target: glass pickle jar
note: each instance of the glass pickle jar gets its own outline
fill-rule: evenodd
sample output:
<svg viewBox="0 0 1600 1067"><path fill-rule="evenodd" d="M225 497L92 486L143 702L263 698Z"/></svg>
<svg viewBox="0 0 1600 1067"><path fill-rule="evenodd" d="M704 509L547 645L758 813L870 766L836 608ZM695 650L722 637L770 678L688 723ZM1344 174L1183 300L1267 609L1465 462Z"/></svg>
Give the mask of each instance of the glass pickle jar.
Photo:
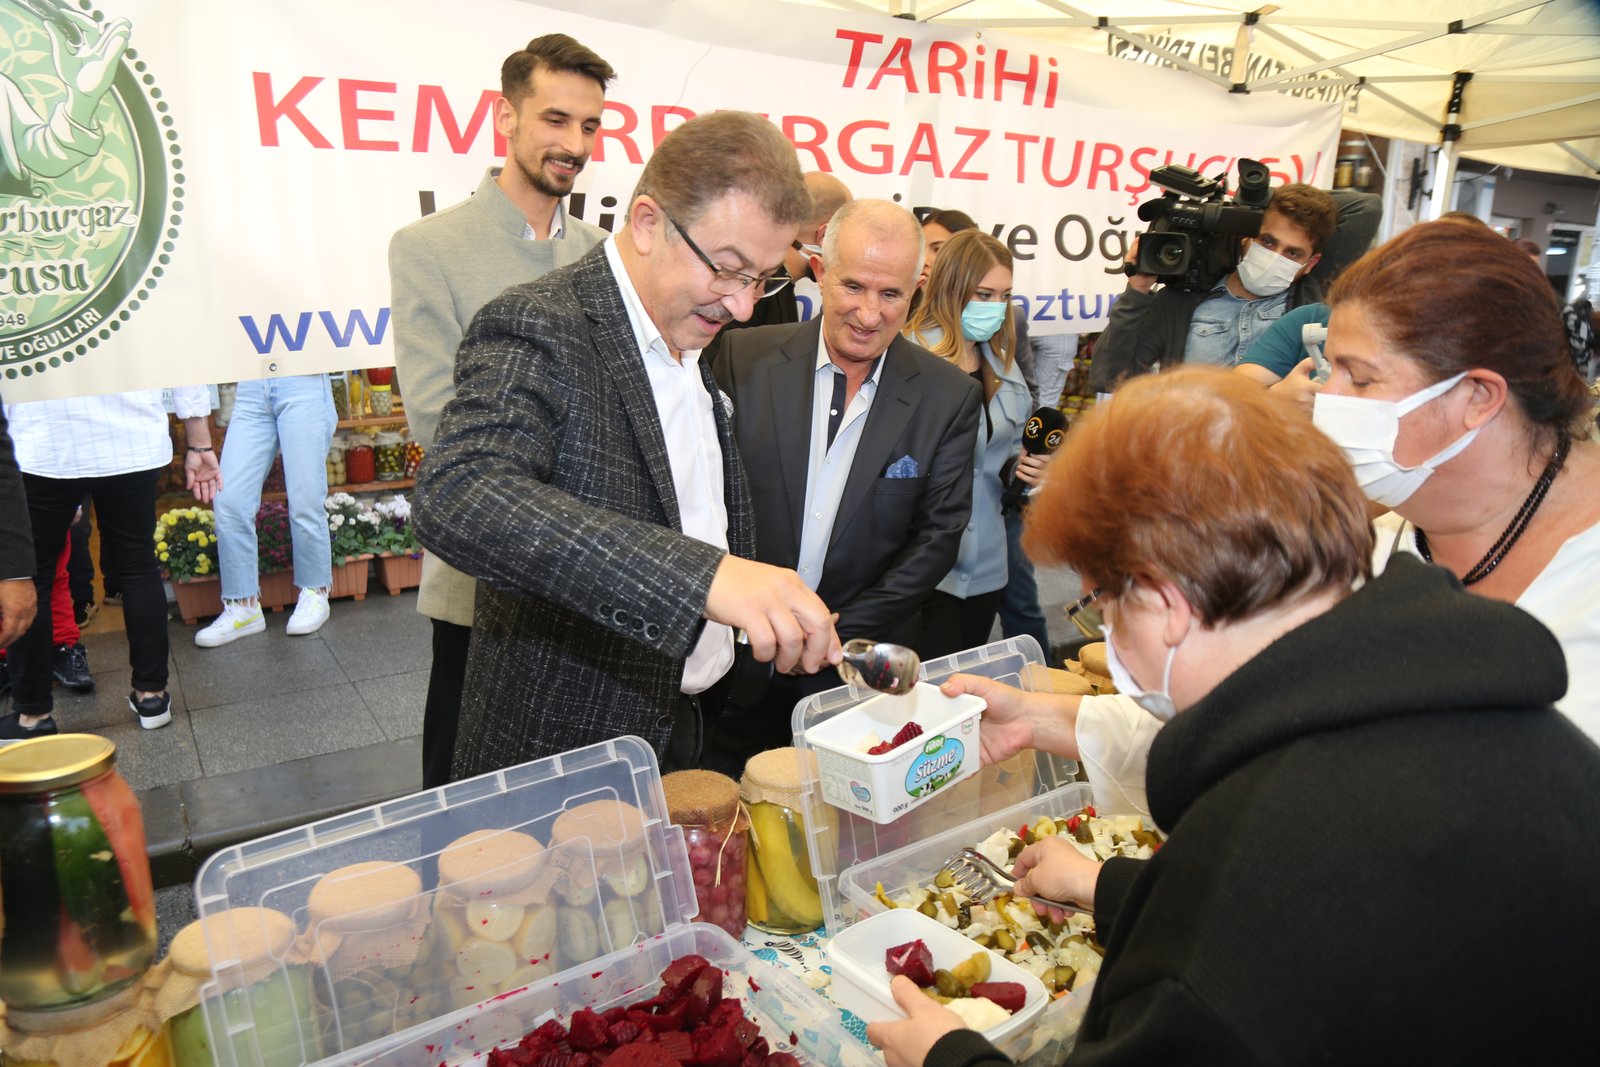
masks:
<svg viewBox="0 0 1600 1067"><path fill-rule="evenodd" d="M311 890L306 904L311 923L307 950L324 964L312 979L312 1000L327 1052L348 1050L442 1014L443 1000L433 971L416 967L428 926L429 898L422 893L420 876L408 866L386 861L368 861L338 869L322 877Z"/></svg>
<svg viewBox="0 0 1600 1067"><path fill-rule="evenodd" d="M374 449L369 438L363 435L349 437L345 452L345 461L348 483L357 484L371 483L377 480Z"/></svg>
<svg viewBox="0 0 1600 1067"><path fill-rule="evenodd" d="M666 775L662 781L670 820L684 828L699 911L693 920L717 925L737 939L743 936L746 926L747 838L748 822L741 807L738 782L722 774L705 770L685 770Z"/></svg>
<svg viewBox="0 0 1600 1067"><path fill-rule="evenodd" d="M337 419L342 421L350 419L350 395L348 385L343 374L336 372L329 374L329 385Z"/></svg>
<svg viewBox="0 0 1600 1067"><path fill-rule="evenodd" d="M330 488L346 484L348 480L347 465L345 455L345 448L346 440L343 435L336 434L332 437L326 461L327 483Z"/></svg>
<svg viewBox="0 0 1600 1067"><path fill-rule="evenodd" d="M41 1012L12 1009L0 1020L0 1062L9 1067L173 1067L172 1053L165 1026L157 1030L148 1029L149 1013L136 988L129 988L98 1002L60 1010Z"/></svg>
<svg viewBox="0 0 1600 1067"><path fill-rule="evenodd" d="M640 936L654 936L665 928L646 843L643 816L637 808L617 800L599 800L577 806L558 815L552 827L549 846L556 870L555 894L564 902L558 913L558 941L564 966L573 966L630 944Z"/></svg>
<svg viewBox="0 0 1600 1067"><path fill-rule="evenodd" d="M369 403L373 416L378 417L391 415L394 409L392 387L389 385L370 384L369 389Z"/></svg>
<svg viewBox="0 0 1600 1067"><path fill-rule="evenodd" d="M185 926L175 937L168 952L171 968L157 1001L164 1005L174 1067L210 1067L215 1063L257 1064L261 1067L291 1067L320 1059L322 1052L317 1027L312 1016L308 967L293 956L294 924L288 916L269 908L242 907L215 914ZM221 1055L212 1047L210 1032L225 1038L225 1019L251 1019L254 1026L231 1037L231 1054ZM201 1001L201 987L215 980L221 989L210 1001ZM206 1012L212 1016L212 1029L208 1034Z"/></svg>
<svg viewBox="0 0 1600 1067"><path fill-rule="evenodd" d="M405 455L404 440L400 433L392 431L384 431L377 434L374 449L374 459L377 479L381 481L392 481L402 477L405 465Z"/></svg>
<svg viewBox="0 0 1600 1067"><path fill-rule="evenodd" d="M408 478L415 478L419 470L425 454L424 447L413 436L408 429L404 434L404 453L405 457L404 470L404 476Z"/></svg>
<svg viewBox="0 0 1600 1067"><path fill-rule="evenodd" d="M434 900L430 945L425 951L449 997L452 1010L521 988L556 973L562 966L558 942L558 905L550 898L555 875L546 852L536 839L520 831L484 829L457 839L439 855L439 891Z"/></svg>
<svg viewBox="0 0 1600 1067"><path fill-rule="evenodd" d="M115 745L106 738L84 734L63 734L19 742L0 749L0 973L0 997L15 1011L53 1011L103 999L135 983L154 962L158 945L153 889L140 810L135 796L114 768Z"/></svg>
<svg viewBox="0 0 1600 1067"><path fill-rule="evenodd" d="M818 885L811 869L806 832L802 814L799 753L792 746L761 753L748 760L739 788L750 815L750 859L746 894L747 916L750 925L772 934L791 935L817 930L824 923Z"/></svg>

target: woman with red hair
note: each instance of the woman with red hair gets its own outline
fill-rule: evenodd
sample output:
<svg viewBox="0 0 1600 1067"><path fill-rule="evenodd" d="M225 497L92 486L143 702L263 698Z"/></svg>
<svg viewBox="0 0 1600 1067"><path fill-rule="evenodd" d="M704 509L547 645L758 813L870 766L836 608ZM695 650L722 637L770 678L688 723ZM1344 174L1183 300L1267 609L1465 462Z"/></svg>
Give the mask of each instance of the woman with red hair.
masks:
<svg viewBox="0 0 1600 1067"><path fill-rule="evenodd" d="M1148 758L1150 810L1169 839L1150 860L1091 860L1062 838L1044 838L1018 855L1016 892L1088 907L1107 951L1069 1064L1576 1063L1600 1045L1600 1018L1573 1005L1593 984L1593 947L1600 943L1600 751L1551 705L1567 687L1562 650L1545 626L1514 606L1466 593L1445 570L1402 557L1371 578L1374 539L1364 496L1341 449L1289 405L1234 374L1198 366L1132 380L1074 427L1033 507L1024 541L1032 556L1073 566L1105 617L1108 662L1119 689L1162 723ZM974 1067L1007 1062L999 1052L901 976L892 988L908 1019L868 1027L891 1067ZM957 675L945 690L978 692L990 701L981 728L985 763L1029 747L1055 752L1070 746L1064 698ZM1489 767L1508 782L1537 782L1538 811L1517 818L1483 776Z"/></svg>

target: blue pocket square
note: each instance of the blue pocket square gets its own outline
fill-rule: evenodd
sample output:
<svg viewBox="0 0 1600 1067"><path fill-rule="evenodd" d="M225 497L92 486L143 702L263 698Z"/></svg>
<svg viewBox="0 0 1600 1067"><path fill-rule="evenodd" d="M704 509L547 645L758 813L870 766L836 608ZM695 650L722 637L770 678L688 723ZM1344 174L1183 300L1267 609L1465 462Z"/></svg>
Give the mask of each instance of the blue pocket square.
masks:
<svg viewBox="0 0 1600 1067"><path fill-rule="evenodd" d="M920 472L916 461L911 455L905 455L888 466L883 477L890 479L906 479L918 477Z"/></svg>

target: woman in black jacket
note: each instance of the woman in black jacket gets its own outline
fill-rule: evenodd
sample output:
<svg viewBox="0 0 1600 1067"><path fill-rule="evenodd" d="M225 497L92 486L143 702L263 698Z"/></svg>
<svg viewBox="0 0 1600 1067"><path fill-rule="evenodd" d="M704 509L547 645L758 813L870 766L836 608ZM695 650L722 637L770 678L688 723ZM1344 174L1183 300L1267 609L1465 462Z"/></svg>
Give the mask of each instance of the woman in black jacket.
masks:
<svg viewBox="0 0 1600 1067"><path fill-rule="evenodd" d="M1152 813L1170 840L1151 860L1093 863L1057 841L1033 845L1018 858L1019 892L1091 905L1107 952L1070 1064L1527 1063L1593 1062L1600 1037L1593 1001L1600 928L1600 749L1550 706L1567 686L1561 648L1544 626L1513 606L1466 594L1448 572L1405 558L1371 579L1372 534L1363 497L1339 448L1276 398L1225 372L1194 368L1136 380L1074 428L1030 517L1026 542L1033 555L1071 564L1098 598L1118 687L1165 721L1151 750L1147 779ZM1005 1058L901 978L894 991L910 1019L869 1028L891 1067L966 1067ZM1048 750L1072 729L1059 700L960 675L945 687L988 700L982 728L986 762L1031 746Z"/></svg>

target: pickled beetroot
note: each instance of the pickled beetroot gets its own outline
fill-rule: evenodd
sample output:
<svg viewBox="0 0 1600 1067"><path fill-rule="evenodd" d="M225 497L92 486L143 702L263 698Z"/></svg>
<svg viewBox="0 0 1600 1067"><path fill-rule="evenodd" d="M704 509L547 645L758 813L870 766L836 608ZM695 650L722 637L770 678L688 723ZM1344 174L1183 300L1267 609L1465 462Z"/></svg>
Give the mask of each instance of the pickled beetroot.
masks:
<svg viewBox="0 0 1600 1067"><path fill-rule="evenodd" d="M972 984L971 996L988 999L1007 1011L1014 1013L1021 1010L1025 1004L1026 994L1024 987L1020 983L1008 982L985 982Z"/></svg>
<svg viewBox="0 0 1600 1067"><path fill-rule="evenodd" d="M746 1017L741 1000L723 997L724 971L698 956L685 956L673 961L661 974L663 984L656 996L630 1005L617 1005L600 1012L585 1008L575 1011L566 1026L550 1019L515 1045L489 1051L487 1067L639 1067L801 1067L799 1060L789 1052L772 1053L756 1022Z"/></svg>
<svg viewBox="0 0 1600 1067"><path fill-rule="evenodd" d="M930 950L921 939L887 949L885 957L885 968L890 975L904 975L924 989L935 985L934 968Z"/></svg>

